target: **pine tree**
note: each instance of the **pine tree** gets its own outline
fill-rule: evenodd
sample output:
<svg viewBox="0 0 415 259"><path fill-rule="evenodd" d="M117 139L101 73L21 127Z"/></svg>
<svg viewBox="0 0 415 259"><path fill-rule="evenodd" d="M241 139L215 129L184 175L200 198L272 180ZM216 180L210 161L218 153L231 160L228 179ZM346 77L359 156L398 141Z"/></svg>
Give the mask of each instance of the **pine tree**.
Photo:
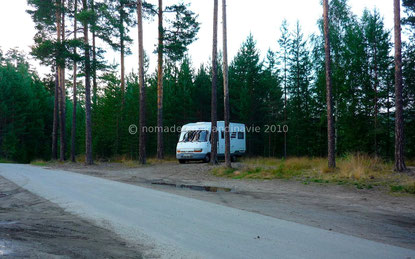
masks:
<svg viewBox="0 0 415 259"><path fill-rule="evenodd" d="M187 51L187 47L196 39L197 32L199 31L199 24L197 21L197 16L184 4L168 6L164 9L162 0L159 1L158 11L156 11L158 15L158 46L157 50L158 58L158 66L157 71L158 75L157 92L157 127L162 130L163 126L163 102L164 98L163 89L163 56L166 55L170 62L174 63L183 58L184 53ZM157 159L164 159L164 150L163 131L158 129L157 140ZM166 27L163 26L163 18L165 14L173 14L175 19L169 19Z"/></svg>
<svg viewBox="0 0 415 259"><path fill-rule="evenodd" d="M391 83L388 81L389 67L391 61L389 57L390 47L390 36L388 31L384 27L383 21L376 9L371 13L365 9L362 19L365 43L366 47L367 62L369 69L370 82L372 90L369 94L369 99L373 99L373 114L374 128L373 132L374 152L376 156L379 152L379 134L381 131L379 127L379 111L382 105L381 101L389 94L386 88Z"/></svg>
<svg viewBox="0 0 415 259"><path fill-rule="evenodd" d="M89 31L89 21L90 17L87 16L89 9L88 5L87 0L82 0L83 8L82 13L83 11L84 16L82 20L83 26L84 40L84 44L85 48L84 51L85 65L84 69L85 79L85 117L86 121L85 136L85 147L86 157L85 162L88 166L93 164L92 149L92 129L91 106L91 67L90 54L89 35L88 37Z"/></svg>
<svg viewBox="0 0 415 259"><path fill-rule="evenodd" d="M213 27L213 37L212 60L212 84L211 107L211 157L210 159L212 164L217 164L217 136L218 138L217 129L217 79L218 81L217 74L217 42L218 20L218 0L214 0Z"/></svg>
<svg viewBox="0 0 415 259"><path fill-rule="evenodd" d="M223 28L223 66L224 100L224 112L225 134L225 161L226 167L231 168L231 161L230 140L230 132L229 125L230 117L229 119L230 113L229 97L228 72L228 63L227 40L227 35L226 4L226 0L222 0L222 12L223 16L222 20Z"/></svg>
<svg viewBox="0 0 415 259"><path fill-rule="evenodd" d="M32 55L46 65L53 65L56 69L56 87L54 111L53 131L52 136L52 158L57 159L58 141L58 124L60 127L60 160L65 160L66 144L66 129L65 122L66 118L65 75L65 63L67 59L71 55L68 46L72 45L72 41L65 38L65 13L67 11L64 0L28 0L28 4L35 9L26 11L31 15L36 26L37 32L35 36L35 44L32 48Z"/></svg>
<svg viewBox="0 0 415 259"><path fill-rule="evenodd" d="M144 58L143 35L143 27L142 22L143 24L142 11L143 7L142 0L137 0L138 5L137 6L137 15L138 29L139 67L139 75L140 97L140 107L139 134L140 132L139 141L139 160L141 164L146 164L146 134L145 130L146 122L146 89L144 77Z"/></svg>
<svg viewBox="0 0 415 259"><path fill-rule="evenodd" d="M326 68L326 88L327 110L328 136L328 164L329 168L336 168L335 155L335 142L334 129L333 106L332 93L331 70L331 57L330 48L329 25L329 7L328 0L323 0L323 5L324 13L323 11L324 23L325 50Z"/></svg>
<svg viewBox="0 0 415 259"><path fill-rule="evenodd" d="M284 124L288 123L287 122L287 104L288 96L287 98L288 88L288 79L287 75L288 71L289 49L291 42L291 36L288 29L288 24L287 20L283 20L280 30L281 34L280 38L278 41L280 53L279 51L279 60L281 61L282 67L281 69L284 87ZM283 157L286 158L287 156L287 132L284 132L284 136Z"/></svg>
<svg viewBox="0 0 415 259"><path fill-rule="evenodd" d="M71 160L72 162L76 162L76 131L77 99L77 60L74 60L73 65L73 102L72 119L71 140ZM76 0L74 2L74 39L77 40L77 29L78 31L77 23L78 3L78 1ZM77 49L75 46L74 50L74 54L76 57L77 53Z"/></svg>
<svg viewBox="0 0 415 259"><path fill-rule="evenodd" d="M159 129L157 135L157 159L164 159L164 151L163 130L162 132L163 126L163 68L163 57L164 39L163 16L163 1L159 0L158 13L158 50L157 48L158 56L158 64L157 73L158 71L157 77L158 81L157 86L157 126Z"/></svg>
<svg viewBox="0 0 415 259"><path fill-rule="evenodd" d="M310 146L308 129L311 120L310 113L310 99L309 84L311 77L310 73L311 67L309 52L307 48L307 43L303 38L303 36L299 22L297 22L296 28L292 33L292 39L290 47L289 45L288 76L288 80L290 100L289 107L290 120L289 127L293 133L291 137L294 138L291 146L293 146L295 151L295 155L298 156L308 155L307 149Z"/></svg>
<svg viewBox="0 0 415 259"><path fill-rule="evenodd" d="M402 84L402 65L401 42L401 30L400 7L400 0L394 0L394 28L395 50L395 171L402 172L406 170L406 167L404 159L404 122L403 113Z"/></svg>

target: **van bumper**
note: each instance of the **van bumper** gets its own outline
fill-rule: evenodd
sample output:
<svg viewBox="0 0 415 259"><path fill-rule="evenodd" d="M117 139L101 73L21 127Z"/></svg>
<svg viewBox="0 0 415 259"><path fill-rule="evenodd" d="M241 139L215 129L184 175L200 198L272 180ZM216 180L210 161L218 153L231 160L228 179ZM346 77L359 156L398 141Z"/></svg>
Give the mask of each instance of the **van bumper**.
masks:
<svg viewBox="0 0 415 259"><path fill-rule="evenodd" d="M177 153L176 156L177 159L182 160L203 160L205 158L206 154L207 153Z"/></svg>

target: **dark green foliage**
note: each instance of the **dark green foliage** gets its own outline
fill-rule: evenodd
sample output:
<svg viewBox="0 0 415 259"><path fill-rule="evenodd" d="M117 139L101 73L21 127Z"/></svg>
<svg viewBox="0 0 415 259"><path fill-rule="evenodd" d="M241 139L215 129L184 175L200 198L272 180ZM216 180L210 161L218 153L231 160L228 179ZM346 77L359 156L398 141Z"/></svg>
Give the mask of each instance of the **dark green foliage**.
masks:
<svg viewBox="0 0 415 259"><path fill-rule="evenodd" d="M37 158L41 158L48 159L50 155L50 138L52 121L53 102L52 95L50 94L36 75L30 73L28 64L22 62L23 57L16 58L7 56L5 61L0 64L0 156L10 160L22 162L28 162L32 159Z"/></svg>
<svg viewBox="0 0 415 259"><path fill-rule="evenodd" d="M403 19L404 24L408 25L412 27L413 32L415 32L415 0L403 0L402 4L404 7L404 12L406 13L407 17Z"/></svg>
<svg viewBox="0 0 415 259"><path fill-rule="evenodd" d="M261 59L252 35L251 34L242 45L239 51L229 67L229 85L230 93L231 121L240 122L244 123L252 129L257 126L261 127L261 132L252 132L247 135L247 149L250 154L258 154L262 155L271 153L270 150L265 151L265 147L269 140L269 136L265 125L269 125L278 124L281 117L281 99L282 95L274 66L274 59L269 55L268 66L266 69ZM270 100L274 100L271 102L266 102Z"/></svg>
<svg viewBox="0 0 415 259"><path fill-rule="evenodd" d="M253 35L248 36L229 66L230 107L231 121L245 123L249 129L247 137L247 150L250 155L273 156L280 157L284 156L284 135L281 127L288 124L287 147L287 156L327 156L327 118L325 88L324 43L321 20L319 33L310 37L303 35L299 24L291 28L285 22L281 29L283 37L271 47L278 47L276 52L259 53ZM365 10L361 17L354 16L345 0L332 0L330 11L330 31L332 59L332 74L337 155L353 152L363 152L378 155L389 159L393 157L394 95L394 82L391 34L378 11ZM6 54L0 51L0 157L10 160L26 162L36 158L50 159L54 89L54 73L42 81L29 70L25 57L16 51L10 51ZM165 9L165 35L164 48L166 60L164 67L164 147L166 156L174 154L179 132L174 128L190 122L210 121L211 79L211 67L202 65L196 70L186 53L187 46L195 40L199 27L197 16L184 5L173 5ZM103 72L99 72L99 88L97 104L93 106L93 148L95 158L109 158L118 154L138 159L138 134L129 134L129 125L139 125L139 90L137 74L131 74L126 77L124 109L121 109L123 95L120 78L115 68L108 68ZM124 41L127 51L129 42L128 29L136 24L134 16L135 0L114 1L95 1L94 7L85 12L81 10L77 17L80 22L87 21L96 35L116 50L120 49L120 34L124 33ZM68 40L60 44L56 43L55 12L55 1L28 0L34 11L29 11L35 22L38 32L32 54L46 64L54 64L55 58L59 62L75 60L82 61L82 57L75 57L71 54L74 47L83 48L83 42ZM405 20L409 40L403 47L404 106L406 153L408 157L415 157L415 45L414 0L404 0ZM147 115L147 125L154 128L147 135L147 150L150 157L156 154L157 136L154 130L157 123L157 71L149 73L146 56ZM79 82L77 116L77 144L79 155L85 152L85 139L84 86ZM218 119L223 120L223 86L220 82L218 86ZM67 136L71 127L72 104L67 100ZM146 16L154 15L158 12L153 5L145 4ZM284 113L284 95L285 85L287 92L287 122ZM218 83L223 78L219 54ZM68 19L74 17L70 10L66 10ZM391 191L402 191L398 185ZM260 127L258 132L253 132L256 126Z"/></svg>
<svg viewBox="0 0 415 259"><path fill-rule="evenodd" d="M199 30L200 26L199 22L197 20L198 16L193 13L189 8L189 6L182 3L182 4L168 6L164 12L167 14L171 13L174 18L167 19L167 25L164 29L164 42L163 49L166 55L170 60L174 62L182 59L189 45L196 40L196 36Z"/></svg>

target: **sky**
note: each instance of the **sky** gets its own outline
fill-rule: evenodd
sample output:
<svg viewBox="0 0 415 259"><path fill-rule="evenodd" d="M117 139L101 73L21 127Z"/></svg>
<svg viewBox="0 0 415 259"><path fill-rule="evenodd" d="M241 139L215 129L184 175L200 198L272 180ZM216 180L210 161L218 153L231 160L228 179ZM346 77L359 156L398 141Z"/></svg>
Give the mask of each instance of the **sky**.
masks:
<svg viewBox="0 0 415 259"><path fill-rule="evenodd" d="M263 58L268 49L277 50L277 41L280 35L280 27L284 18L292 26L299 21L305 35L309 35L318 32L317 21L322 15L321 0L238 0L227 0L228 38L228 53L230 62L250 33L251 33L256 41L260 53ZM36 30L30 16L26 11L29 7L26 0L0 0L1 5L0 12L0 47L4 53L11 48L17 48L29 54ZM199 15L198 21L201 23L198 38L189 48L189 55L195 68L199 67L202 63L208 63L212 50L213 0L181 0L191 4L190 8ZM384 18L386 28L392 30L393 26L393 0L348 0L349 4L353 13L360 16L365 8L372 9L376 7ZM152 21L146 21L144 25L144 49L150 55L150 72L155 70L157 59L156 54L153 54L157 40L157 18ZM131 46L132 54L126 58L126 72L137 71L138 63L137 28L131 28L130 35L135 41ZM102 43L108 51L105 56L110 64L119 63L119 54L112 51ZM41 65L33 59L29 62L35 67L41 76L48 73L51 69ZM218 48L222 49L221 1L219 1L219 15ZM165 6L177 2L177 0L164 0ZM156 4L157 0L149 0L149 2Z"/></svg>

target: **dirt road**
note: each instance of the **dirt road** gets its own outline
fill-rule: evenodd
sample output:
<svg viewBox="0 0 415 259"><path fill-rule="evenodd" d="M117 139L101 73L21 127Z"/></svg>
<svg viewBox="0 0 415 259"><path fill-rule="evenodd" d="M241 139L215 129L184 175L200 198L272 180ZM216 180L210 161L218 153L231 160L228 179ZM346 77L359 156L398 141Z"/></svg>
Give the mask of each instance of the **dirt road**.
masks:
<svg viewBox="0 0 415 259"><path fill-rule="evenodd" d="M95 226L91 221L75 216L65 211L57 205L45 199L35 195L0 176L0 257L5 256L12 258L126 258L142 258L143 252L147 254L151 254L151 249L135 244L129 244L113 232L106 229Z"/></svg>
<svg viewBox="0 0 415 259"><path fill-rule="evenodd" d="M29 190L48 199L52 200L72 213L91 219L95 219L99 225L110 228L127 239L156 245L156 252L163 256L171 256L215 258L231 257L244 258L269 258L277 256L296 258L300 257L319 258L337 257L352 258L406 258L415 256L415 250L409 250L321 229L231 208L163 192L88 176L55 170L46 170L30 166L18 165L0 165L0 174Z"/></svg>
<svg viewBox="0 0 415 259"><path fill-rule="evenodd" d="M295 181L279 180L236 180L216 177L209 173L211 166L201 163L194 163L182 165L175 162L137 168L127 168L119 164L110 164L104 163L90 167L86 167L79 164L58 164L55 168L72 171L137 185L214 203L311 226L376 241L408 248L415 249L415 197L411 195L404 195L396 196L377 190L360 190L352 187L330 184L320 184L316 183L307 185ZM183 185L208 186L231 188L231 192L220 192L214 193L205 191L189 190L189 188L176 188L172 184L179 186ZM167 185L153 184L155 183L164 183Z"/></svg>

